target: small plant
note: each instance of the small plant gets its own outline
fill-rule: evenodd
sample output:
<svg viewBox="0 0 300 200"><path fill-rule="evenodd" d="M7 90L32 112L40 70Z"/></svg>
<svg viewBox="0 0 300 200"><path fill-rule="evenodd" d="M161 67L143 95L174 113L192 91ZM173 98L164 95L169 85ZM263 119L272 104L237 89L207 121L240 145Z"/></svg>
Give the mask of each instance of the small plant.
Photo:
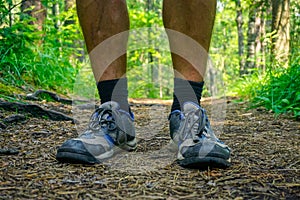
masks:
<svg viewBox="0 0 300 200"><path fill-rule="evenodd" d="M282 67L276 67L264 74L260 74L257 72L250 75L244 77L240 79L236 86L234 91L240 96L246 99L250 99L252 108L262 106L272 111L277 115L284 113L291 113L298 120L300 116L300 68L299 60L300 62L300 58L298 55L293 61L290 66L286 69Z"/></svg>
<svg viewBox="0 0 300 200"><path fill-rule="evenodd" d="M300 118L300 66L299 62L300 58L299 56L291 65L288 69L276 69L277 73L271 73L269 76L269 80L266 84L262 85L261 89L257 93L257 95L253 98L253 102L255 106L263 106L270 110L274 111L275 114L288 113L292 113L296 118Z"/></svg>
<svg viewBox="0 0 300 200"><path fill-rule="evenodd" d="M79 31L80 30L78 21L74 20L74 23L63 25L63 22L75 14L75 6L74 8L63 12L56 16L62 23L61 27L56 27L54 22L51 18L47 18L43 26L43 30L38 30L31 22L36 20L22 13L22 19L15 20L13 24L9 25L4 21L3 25L0 29L0 83L18 88L22 88L33 89L42 88L55 91L66 94L72 91L75 78L80 66L78 61L79 57L78 52L83 52L83 44L77 41L83 41L82 36Z"/></svg>

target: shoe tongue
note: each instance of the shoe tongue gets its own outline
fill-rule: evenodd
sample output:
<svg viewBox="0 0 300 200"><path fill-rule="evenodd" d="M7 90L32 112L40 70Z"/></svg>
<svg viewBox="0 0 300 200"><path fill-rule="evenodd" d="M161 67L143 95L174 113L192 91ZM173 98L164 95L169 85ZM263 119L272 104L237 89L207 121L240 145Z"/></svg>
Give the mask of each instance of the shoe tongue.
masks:
<svg viewBox="0 0 300 200"><path fill-rule="evenodd" d="M101 108L105 110L110 110L113 112L109 114L107 113L103 115L104 119L112 119L118 127L123 127L122 119L120 115L119 117L119 112L115 112L120 109L120 107L118 103L113 101L111 101L101 104L99 108Z"/></svg>
<svg viewBox="0 0 300 200"><path fill-rule="evenodd" d="M111 110L115 109L113 110L118 109L119 109L119 104L118 103L113 101L109 101L109 102L104 103L100 105L100 108L102 108Z"/></svg>
<svg viewBox="0 0 300 200"><path fill-rule="evenodd" d="M193 111L194 109L194 111L200 108L199 107L199 106L194 103L190 102L185 102L187 103L184 103L183 107L183 111L186 112Z"/></svg>

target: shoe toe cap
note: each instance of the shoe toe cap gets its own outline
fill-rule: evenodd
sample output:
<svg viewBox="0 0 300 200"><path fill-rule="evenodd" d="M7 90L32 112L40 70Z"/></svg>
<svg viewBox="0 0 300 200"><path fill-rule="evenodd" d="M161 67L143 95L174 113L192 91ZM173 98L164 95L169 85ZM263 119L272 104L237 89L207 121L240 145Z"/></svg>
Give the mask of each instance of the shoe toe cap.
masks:
<svg viewBox="0 0 300 200"><path fill-rule="evenodd" d="M226 159L226 160L230 158L230 150L228 147L224 147L224 145L221 146L216 143L198 143L197 145L191 146L183 147L181 151L183 157L215 157L219 158Z"/></svg>
<svg viewBox="0 0 300 200"><path fill-rule="evenodd" d="M62 147L59 147L58 151L66 151L79 153L80 152L87 152L86 146L85 145L82 141L78 140L71 139L66 141L60 146Z"/></svg>

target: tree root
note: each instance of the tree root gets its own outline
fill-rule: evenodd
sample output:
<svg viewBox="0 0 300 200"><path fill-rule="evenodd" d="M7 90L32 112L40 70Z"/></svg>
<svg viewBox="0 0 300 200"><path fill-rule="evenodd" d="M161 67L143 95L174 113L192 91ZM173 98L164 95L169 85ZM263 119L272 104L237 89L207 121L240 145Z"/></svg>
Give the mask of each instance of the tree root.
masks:
<svg viewBox="0 0 300 200"><path fill-rule="evenodd" d="M43 117L48 118L55 121L72 121L72 123L76 123L77 122L75 119L64 114L56 111L45 109L38 105L34 104L27 104L15 102L8 102L0 101L0 108L10 111L15 111L19 113L29 113L34 117Z"/></svg>
<svg viewBox="0 0 300 200"><path fill-rule="evenodd" d="M60 102L64 104L68 104L70 105L72 104L72 100L70 99L63 98L58 96L58 95L52 92L45 90L37 90L37 91L31 94L28 94L26 97L27 100L39 100L39 96L41 96L43 94L47 95L54 100L58 102Z"/></svg>

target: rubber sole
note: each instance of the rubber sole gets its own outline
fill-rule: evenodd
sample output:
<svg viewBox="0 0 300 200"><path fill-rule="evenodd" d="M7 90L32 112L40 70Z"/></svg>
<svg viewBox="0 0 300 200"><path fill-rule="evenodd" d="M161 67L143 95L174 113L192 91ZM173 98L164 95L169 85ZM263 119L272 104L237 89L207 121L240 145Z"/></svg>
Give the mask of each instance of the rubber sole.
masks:
<svg viewBox="0 0 300 200"><path fill-rule="evenodd" d="M111 158L116 154L121 151L134 151L137 147L137 143L135 138L134 140L129 142L125 145L121 147L116 146L110 150L96 157L94 156L82 145L81 149L68 147L60 147L57 152L56 159L60 162L64 163L83 164L97 164L101 163L106 160Z"/></svg>
<svg viewBox="0 0 300 200"><path fill-rule="evenodd" d="M191 158L186 158L182 160L177 160L177 163L181 166L185 168L203 169L207 169L208 167L217 168L227 168L231 166L231 165L230 161L221 158L215 157L205 157L201 158L197 157L189 157Z"/></svg>
<svg viewBox="0 0 300 200"><path fill-rule="evenodd" d="M90 154L85 153L85 154L76 153L74 152L61 151L57 152L56 158L59 162L66 163L83 164L97 164L101 162L95 158L95 157Z"/></svg>

